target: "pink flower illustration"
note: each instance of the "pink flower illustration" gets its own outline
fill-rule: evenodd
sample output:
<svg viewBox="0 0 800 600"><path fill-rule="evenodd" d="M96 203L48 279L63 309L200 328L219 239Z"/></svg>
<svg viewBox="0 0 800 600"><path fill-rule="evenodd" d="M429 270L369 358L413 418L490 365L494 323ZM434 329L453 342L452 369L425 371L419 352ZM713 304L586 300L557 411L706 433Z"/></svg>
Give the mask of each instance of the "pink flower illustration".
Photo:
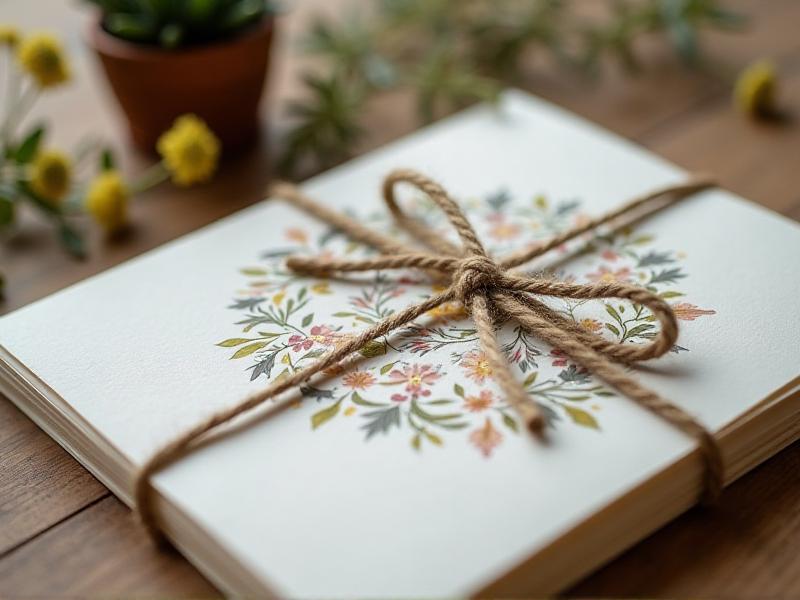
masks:
<svg viewBox="0 0 800 600"><path fill-rule="evenodd" d="M493 393L489 390L481 390L478 396L468 396L465 398L464 407L471 412L480 412L490 407L494 400Z"/></svg>
<svg viewBox="0 0 800 600"><path fill-rule="evenodd" d="M410 393L415 396L420 395L426 396L430 395L430 391L424 386L431 386L441 376L436 369L431 365L423 365L416 364L412 365L405 365L400 369L393 369L389 374L390 384L405 384L405 391Z"/></svg>
<svg viewBox="0 0 800 600"><path fill-rule="evenodd" d="M601 254L602 258L606 260L611 262L616 261L619 257L619 256L616 252L611 249L605 249Z"/></svg>
<svg viewBox="0 0 800 600"><path fill-rule="evenodd" d="M336 336L335 332L326 325L316 325L311 328L309 338L316 342L326 346L329 346L334 344Z"/></svg>
<svg viewBox="0 0 800 600"><path fill-rule="evenodd" d="M601 265L596 272L587 274L586 276L590 281L605 282L627 282L631 280L632 272L629 267L625 267L615 270L609 269L606 265Z"/></svg>
<svg viewBox="0 0 800 600"><path fill-rule="evenodd" d="M288 343L294 352L299 352L305 350L309 350L316 342L324 346L334 345L337 339L337 334L326 325L316 325L312 327L308 336L304 336L299 334L294 334L288 338Z"/></svg>
<svg viewBox="0 0 800 600"><path fill-rule="evenodd" d="M314 345L314 340L310 338L302 336L298 334L295 334L289 337L288 342L291 345L294 352L299 352L303 350L308 350Z"/></svg>
<svg viewBox="0 0 800 600"><path fill-rule="evenodd" d="M470 434L469 439L481 452L485 457L489 458L495 447L499 445L503 438L502 434L494 427L490 419L487 417L483 426L476 429Z"/></svg>
<svg viewBox="0 0 800 600"><path fill-rule="evenodd" d="M552 366L561 367L565 367L568 363L568 359L566 354L562 351L558 349L554 349L549 353L553 359Z"/></svg>
<svg viewBox="0 0 800 600"><path fill-rule="evenodd" d="M694 305L686 302L682 302L671 305L677 319L688 321L693 321L700 316L716 314L717 311L701 309Z"/></svg>

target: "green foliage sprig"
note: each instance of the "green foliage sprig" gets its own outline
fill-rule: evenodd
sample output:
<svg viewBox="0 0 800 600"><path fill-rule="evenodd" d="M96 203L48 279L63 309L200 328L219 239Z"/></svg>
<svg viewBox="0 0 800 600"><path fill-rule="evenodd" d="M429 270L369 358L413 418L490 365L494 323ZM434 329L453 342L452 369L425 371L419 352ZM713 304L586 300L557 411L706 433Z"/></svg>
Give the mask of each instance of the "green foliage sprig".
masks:
<svg viewBox="0 0 800 600"><path fill-rule="evenodd" d="M704 29L732 30L743 25L743 17L724 8L722 0L598 0L592 3L566 2L562 0L376 0L371 11L354 11L340 19L318 19L313 22L302 46L304 51L319 59L316 69L305 74L306 98L289 106L296 125L290 132L280 167L290 174L301 165L310 163L316 168L329 166L348 157L365 134L359 123L369 100L378 93L392 89L410 89L415 96L418 118L423 122L477 100L494 100L503 84L519 85L526 79L527 58L537 51L581 73L597 73L604 58L615 60L631 73L642 69L636 54L636 41L646 35L662 36L687 66L696 66L700 60L699 36Z"/></svg>
<svg viewBox="0 0 800 600"><path fill-rule="evenodd" d="M190 45L211 42L236 34L245 28L258 22L273 9L267 0L87 0L101 8L103 27L114 36L133 42L156 45L170 49Z"/></svg>

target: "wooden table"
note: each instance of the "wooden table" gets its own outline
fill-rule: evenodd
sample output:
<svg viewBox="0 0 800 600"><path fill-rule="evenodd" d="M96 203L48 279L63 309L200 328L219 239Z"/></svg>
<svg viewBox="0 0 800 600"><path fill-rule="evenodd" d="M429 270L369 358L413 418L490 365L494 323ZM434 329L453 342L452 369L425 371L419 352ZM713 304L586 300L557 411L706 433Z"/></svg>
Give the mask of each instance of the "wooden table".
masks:
<svg viewBox="0 0 800 600"><path fill-rule="evenodd" d="M800 220L800 128L796 121L782 125L753 123L731 109L729 77L751 58L773 57L782 72L781 103L800 116L800 0L734 0L730 4L752 15L750 31L742 35L707 37L714 75L685 72L658 46L647 50L648 73L632 80L610 71L598 84L588 84L546 68L526 82L532 91L644 145L685 168L715 173L726 187L790 217ZM217 591L179 555L155 552L125 506L6 400L0 397L0 596L104 595L212 596ZM569 595L657 596L800 597L800 444L795 444L730 487L716 510L692 510L570 590ZM111 243L94 234L90 239L91 259L76 263L61 252L45 225L27 218L22 232L0 249L0 264L8 280L7 297L0 311L10 311L259 200L270 173L269 147L265 142L251 153L226 163L215 182L198 190L179 191L167 186L139 197L133 210L136 229L128 238ZM61 32L73 56L76 83L43 99L37 110L55 125L54 142L69 145L89 130L114 141L129 173L142 169L148 159L126 148L122 120L92 57L81 42L86 12L60 0L5 0L0 7L0 22L13 22L28 28L48 27ZM295 92L297 59L286 48L307 17L309 3L330 8L331 2L308 0L284 20L270 88L270 115L277 114L284 100ZM403 116L408 100L399 96L382 99L366 117L374 133L363 151L414 129L414 120ZM281 122L273 117L273 136Z"/></svg>

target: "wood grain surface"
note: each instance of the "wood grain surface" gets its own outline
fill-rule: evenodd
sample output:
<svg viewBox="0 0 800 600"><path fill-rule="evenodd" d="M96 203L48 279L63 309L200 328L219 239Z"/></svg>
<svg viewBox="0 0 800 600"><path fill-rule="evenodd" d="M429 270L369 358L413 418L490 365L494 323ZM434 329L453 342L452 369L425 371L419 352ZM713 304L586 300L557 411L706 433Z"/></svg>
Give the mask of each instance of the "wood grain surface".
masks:
<svg viewBox="0 0 800 600"><path fill-rule="evenodd" d="M707 37L708 68L688 73L658 44L645 45L647 72L631 80L612 68L597 82L585 82L545 65L535 70L524 87L637 142L688 169L714 173L723 186L795 219L800 219L800 23L800 0L735 0L728 3L751 16L748 31L737 35L714 34ZM155 552L124 506L74 460L5 399L0 396L0 596L114 596L209 597L219 593L179 555ZM567 592L571 596L609 596L771 598L800 598L800 443L796 443L731 486L715 510L693 509ZM133 210L134 229L127 237L110 242L95 234L90 237L91 258L77 263L60 250L46 224L26 213L21 231L0 246L0 267L6 276L8 290L0 312L8 312L258 201L271 175L271 141L280 138L282 106L298 92L297 72L302 60L291 50L310 15L318 10L333 11L349 0L302 0L280 21L280 34L272 68L262 143L250 153L226 160L216 181L201 188L180 191L165 185L138 198ZM126 145L124 123L93 57L82 42L87 16L85 6L61 0L3 0L0 4L0 23L55 30L64 38L74 62L75 84L42 99L33 117L46 115L54 127L52 142L69 147L89 131L113 141L126 171L135 173L151 161ZM795 118L783 123L757 123L743 118L731 107L730 84L737 71L751 59L771 57L781 69L781 103ZM415 129L409 97L391 93L370 107L365 119L372 136L358 150L362 153Z"/></svg>

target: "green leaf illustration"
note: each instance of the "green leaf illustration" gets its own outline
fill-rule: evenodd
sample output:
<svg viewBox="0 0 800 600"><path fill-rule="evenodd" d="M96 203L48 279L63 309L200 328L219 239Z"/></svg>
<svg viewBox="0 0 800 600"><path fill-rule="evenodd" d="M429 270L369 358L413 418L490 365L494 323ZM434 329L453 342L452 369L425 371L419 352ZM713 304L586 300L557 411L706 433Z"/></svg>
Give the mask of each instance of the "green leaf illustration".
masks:
<svg viewBox="0 0 800 600"><path fill-rule="evenodd" d="M668 299L680 297L684 296L686 294L676 291L670 290L662 292L662 293L658 295L663 299Z"/></svg>
<svg viewBox="0 0 800 600"><path fill-rule="evenodd" d="M245 338L231 338L216 344L217 346L224 347L233 347L249 342L254 341L253 339Z"/></svg>
<svg viewBox="0 0 800 600"><path fill-rule="evenodd" d="M311 416L312 430L317 428L337 415L339 411L341 400L315 413Z"/></svg>
<svg viewBox="0 0 800 600"><path fill-rule="evenodd" d="M399 404L390 408L372 411L363 415L369 421L361 428L367 431L366 439L370 439L374 435L378 433L387 433L393 427L400 427L400 418L401 414Z"/></svg>
<svg viewBox="0 0 800 600"><path fill-rule="evenodd" d="M259 268L244 268L239 270L241 273L248 276L264 276L268 274L266 270Z"/></svg>
<svg viewBox="0 0 800 600"><path fill-rule="evenodd" d="M262 348L266 347L268 342L258 342L249 344L239 349L230 359L239 359L250 355Z"/></svg>
<svg viewBox="0 0 800 600"><path fill-rule="evenodd" d="M534 384L538 376L538 371L534 371L536 372L533 372L524 380L523 385L526 388Z"/></svg>
<svg viewBox="0 0 800 600"><path fill-rule="evenodd" d="M310 313L304 317L301 323L301 327L306 327L312 323L314 317L314 313Z"/></svg>
<svg viewBox="0 0 800 600"><path fill-rule="evenodd" d="M584 427L599 430L599 425L593 415L582 409L572 406L562 405L566 412L571 418L573 422Z"/></svg>
<svg viewBox="0 0 800 600"><path fill-rule="evenodd" d="M360 354L365 357L370 358L386 354L387 350L385 344L376 340L374 340L369 342L359 350Z"/></svg>
<svg viewBox="0 0 800 600"><path fill-rule="evenodd" d="M464 390L462 386L458 384L454 384L454 393L460 397L464 398Z"/></svg>
<svg viewBox="0 0 800 600"><path fill-rule="evenodd" d="M385 404L369 401L365 399L361 396L354 390L351 396L352 403L362 406L371 407L376 407L385 406Z"/></svg>
<svg viewBox="0 0 800 600"><path fill-rule="evenodd" d="M384 375L390 371L396 363L396 360L395 362L389 363L381 367L380 372L381 375Z"/></svg>
<svg viewBox="0 0 800 600"><path fill-rule="evenodd" d="M503 413L502 416L503 423L510 429L515 432L518 432L518 425L516 421L512 417L505 413Z"/></svg>

